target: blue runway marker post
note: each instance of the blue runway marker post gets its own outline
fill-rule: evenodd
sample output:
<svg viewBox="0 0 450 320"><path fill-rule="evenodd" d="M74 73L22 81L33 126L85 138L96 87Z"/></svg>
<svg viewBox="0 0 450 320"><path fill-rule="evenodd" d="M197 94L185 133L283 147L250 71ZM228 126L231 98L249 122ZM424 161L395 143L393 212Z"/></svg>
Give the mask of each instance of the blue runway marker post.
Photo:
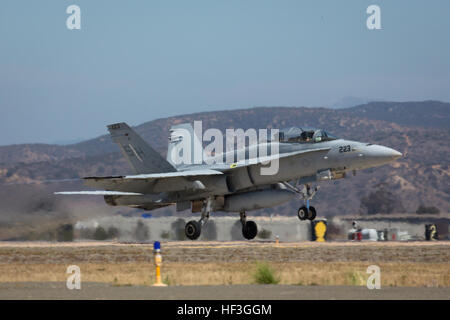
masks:
<svg viewBox="0 0 450 320"><path fill-rule="evenodd" d="M159 241L155 241L154 244L154 251L153 249L154 254L156 270L156 280L153 286L168 286L162 282L161 277L161 268L162 262L161 249L161 245Z"/></svg>

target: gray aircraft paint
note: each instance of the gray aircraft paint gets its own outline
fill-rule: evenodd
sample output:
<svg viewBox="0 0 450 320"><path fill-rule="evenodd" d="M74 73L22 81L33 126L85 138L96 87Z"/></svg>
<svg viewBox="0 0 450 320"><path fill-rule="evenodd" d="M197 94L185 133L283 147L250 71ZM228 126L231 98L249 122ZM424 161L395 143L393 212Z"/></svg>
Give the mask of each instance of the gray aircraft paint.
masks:
<svg viewBox="0 0 450 320"><path fill-rule="evenodd" d="M118 144L122 153L129 163L132 168L137 174L142 173L149 173L172 172L176 171L175 168L164 160L161 155L152 148L125 123L119 123L115 124L112 124L107 127L114 142Z"/></svg>
<svg viewBox="0 0 450 320"><path fill-rule="evenodd" d="M121 148L122 152L138 174L134 176L104 177L90 177L85 179L85 183L89 186L110 191L139 193L144 195L105 195L105 201L111 205L125 205L149 210L173 204L180 203L180 208L190 201L202 201L208 198L219 199L213 205L213 211L246 211L274 206L291 200L296 195L294 191L284 188L280 183L291 181L299 181L314 182L324 178L332 179L344 176L345 172L379 166L394 160L401 156L399 152L387 147L343 139L324 141L315 140L323 131L315 130L313 142L304 142L270 141L248 146L242 149L231 151L232 157L226 152L215 157L217 163L209 164L183 164L175 166L163 158L147 144L126 124L122 123L108 126L113 139ZM279 168L277 173L272 175L261 174L262 163L248 156L261 149L267 147L268 157L279 160ZM191 145L198 138L189 124L181 124L172 128L169 143L169 151L179 141L175 133L178 128L187 129L191 137ZM307 129L293 128L282 131L286 139L297 136ZM230 158L235 159L244 158L245 160L230 164L225 161ZM272 150L279 150L278 154L272 154Z"/></svg>

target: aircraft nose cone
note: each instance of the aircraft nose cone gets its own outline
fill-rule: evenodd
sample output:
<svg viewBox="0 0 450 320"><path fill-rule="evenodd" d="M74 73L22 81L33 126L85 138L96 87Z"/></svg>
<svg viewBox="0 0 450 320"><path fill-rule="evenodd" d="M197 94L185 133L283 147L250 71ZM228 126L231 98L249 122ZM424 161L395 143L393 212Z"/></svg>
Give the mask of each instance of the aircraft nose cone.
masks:
<svg viewBox="0 0 450 320"><path fill-rule="evenodd" d="M402 156L402 154L394 149L382 146L381 145L378 151L379 155L379 157L384 158L387 160L395 160Z"/></svg>
<svg viewBox="0 0 450 320"><path fill-rule="evenodd" d="M393 159L395 160L401 157L402 157L402 153L399 152L394 149L389 149L391 150Z"/></svg>
<svg viewBox="0 0 450 320"><path fill-rule="evenodd" d="M368 147L367 152L368 159L369 159L375 163L373 164L379 165L387 163L397 159L401 157L402 155L401 153L391 148L386 147L384 146L376 145L372 145Z"/></svg>

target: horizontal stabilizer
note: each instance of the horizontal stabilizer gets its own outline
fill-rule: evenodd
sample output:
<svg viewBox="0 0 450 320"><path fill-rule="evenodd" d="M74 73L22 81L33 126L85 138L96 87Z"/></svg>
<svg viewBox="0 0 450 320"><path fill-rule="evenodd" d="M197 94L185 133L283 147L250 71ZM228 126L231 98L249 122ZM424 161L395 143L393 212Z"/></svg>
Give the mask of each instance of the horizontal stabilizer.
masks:
<svg viewBox="0 0 450 320"><path fill-rule="evenodd" d="M200 181L208 176L224 175L221 171L206 169L200 169L198 170L193 170L173 172L119 176L87 177L83 178L86 185L92 188L99 188L109 190L116 190L129 192L150 193L171 192L175 191L196 190L204 190L206 186Z"/></svg>
<svg viewBox="0 0 450 320"><path fill-rule="evenodd" d="M134 180L138 180L142 179L149 180L166 178L183 177L195 176L216 175L222 175L223 173L219 171L215 170L205 169L199 170L194 170L174 172L163 173L149 174L130 175L124 176L117 176L89 177L82 178L85 180L100 180L119 179Z"/></svg>
<svg viewBox="0 0 450 320"><path fill-rule="evenodd" d="M56 192L53 194L62 195L103 195L103 196L107 195L111 196L118 195L116 196L123 195L144 195L141 193L130 192L112 191L108 191L99 190L95 191L72 191L60 192Z"/></svg>

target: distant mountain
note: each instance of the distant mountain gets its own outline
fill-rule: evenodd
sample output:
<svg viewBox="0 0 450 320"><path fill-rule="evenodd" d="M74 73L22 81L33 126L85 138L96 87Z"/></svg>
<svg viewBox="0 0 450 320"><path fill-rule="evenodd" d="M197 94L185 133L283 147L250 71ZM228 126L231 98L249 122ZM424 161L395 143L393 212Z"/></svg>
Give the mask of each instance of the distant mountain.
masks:
<svg viewBox="0 0 450 320"><path fill-rule="evenodd" d="M28 163L44 161L53 161L68 158L78 157L84 155L82 151L72 148L64 146L44 144L15 144L17 145L0 146L0 164L7 164Z"/></svg>
<svg viewBox="0 0 450 320"><path fill-rule="evenodd" d="M370 119L383 120L396 123L401 125L412 126L450 128L450 103L446 103L437 101L423 101L421 102L372 102L346 109L348 111L357 116L365 117Z"/></svg>
<svg viewBox="0 0 450 320"><path fill-rule="evenodd" d="M74 138L76 139L59 140L56 140L50 143L50 144L59 145L69 145L78 143L83 141L87 139L78 138Z"/></svg>
<svg viewBox="0 0 450 320"><path fill-rule="evenodd" d="M267 127L280 128L293 125L304 126L322 127L339 134L346 134L345 126L339 125L350 119L380 120L410 127L450 128L450 103L434 101L424 101L422 102L373 102L349 108L336 110L323 108L267 107L227 111L205 112L154 120L147 122L135 127L138 133L151 142L154 147L162 153L166 152L168 130L172 124L202 120L205 129L213 127L222 130L229 128L263 128ZM68 158L92 156L100 155L120 151L106 133L100 137L69 145L25 144L6 146L0 146L0 164L21 163L27 163L52 160L56 161ZM357 131L351 133L361 136Z"/></svg>
<svg viewBox="0 0 450 320"><path fill-rule="evenodd" d="M136 131L158 151L165 156L167 146L168 130L172 124L203 120L203 130L214 127L223 131L227 128L282 128L292 126L300 126L324 128L338 136L348 139L376 143L392 147L402 152L404 157L391 164L360 172L353 178L321 183L321 189L313 202L320 215L353 214L359 211L361 199L381 185L388 189L400 200L407 211L414 212L420 204L434 205L446 212L450 212L450 172L449 163L450 155L449 128L450 104L434 101L422 102L374 102L346 109L278 107L261 107L249 109L190 114L150 121L135 127ZM15 203L28 201L27 193L19 184L52 179L65 179L93 175L127 174L132 172L116 146L107 135L100 137L75 144L66 146L44 145L16 145L0 147L0 190L14 186L14 197L10 191L9 208ZM293 215L301 200L265 211ZM51 184L51 190L66 190L74 187L67 184ZM0 205L0 223L8 216L3 211L3 201ZM95 203L103 208L103 200L99 199L89 204ZM17 210L8 210L13 215L18 215ZM161 212L169 213L171 209L161 209ZM45 189L45 185L39 185L40 189ZM99 209L102 213L109 210Z"/></svg>
<svg viewBox="0 0 450 320"><path fill-rule="evenodd" d="M341 99L332 104L330 107L334 109L338 109L347 108L359 105L365 104L371 101L373 101L376 99L372 99L362 98L349 96Z"/></svg>

